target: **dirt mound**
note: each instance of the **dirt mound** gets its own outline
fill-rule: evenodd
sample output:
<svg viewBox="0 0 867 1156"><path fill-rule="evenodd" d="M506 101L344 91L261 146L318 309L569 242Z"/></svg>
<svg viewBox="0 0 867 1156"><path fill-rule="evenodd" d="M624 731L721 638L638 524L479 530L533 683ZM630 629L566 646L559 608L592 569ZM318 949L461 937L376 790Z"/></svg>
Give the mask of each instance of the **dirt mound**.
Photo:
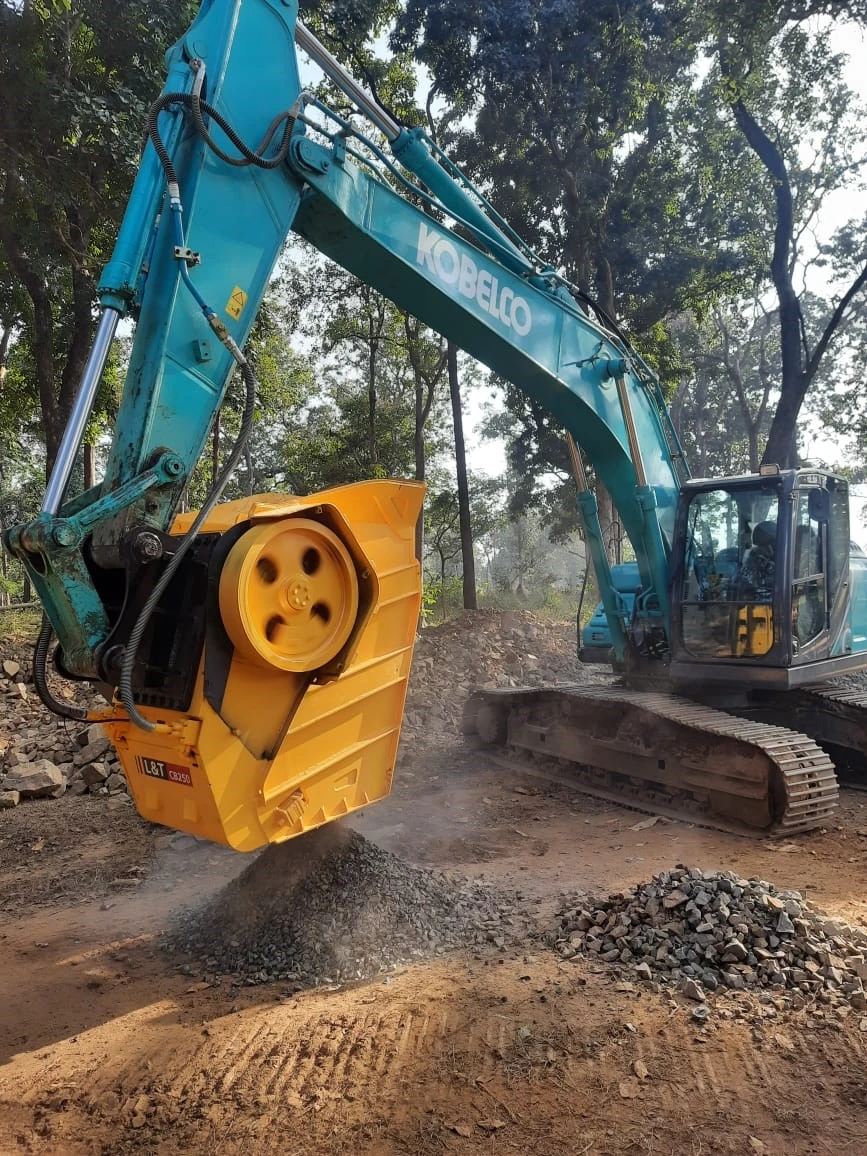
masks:
<svg viewBox="0 0 867 1156"><path fill-rule="evenodd" d="M527 612L470 611L444 625L422 629L417 639L407 701L405 729L415 740L457 733L464 702L473 690L484 687L537 686L567 682L593 681L599 678L599 669L582 666L577 659L576 629L573 623L554 622Z"/></svg>
<svg viewBox="0 0 867 1156"><path fill-rule="evenodd" d="M269 847L207 907L184 918L167 936L167 949L191 956L208 971L250 984L282 980L294 981L298 987L371 977L402 963L438 955L452 949L489 941L499 946L525 934L528 920L515 908L516 897L506 897L481 884L453 879L441 873L413 867L347 828L334 824L298 839Z"/></svg>

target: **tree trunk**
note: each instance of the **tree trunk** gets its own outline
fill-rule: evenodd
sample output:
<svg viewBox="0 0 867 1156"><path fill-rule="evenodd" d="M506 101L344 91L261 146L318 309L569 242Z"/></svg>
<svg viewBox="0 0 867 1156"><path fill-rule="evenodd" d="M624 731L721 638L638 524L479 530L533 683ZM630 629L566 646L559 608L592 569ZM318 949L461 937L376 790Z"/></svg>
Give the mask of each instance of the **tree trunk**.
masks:
<svg viewBox="0 0 867 1156"><path fill-rule="evenodd" d="M762 460L762 464L774 463L783 468L792 468L798 466L797 441L797 420L806 393L807 385L803 375L799 375L803 381L795 383L795 387L787 390L783 387L774 417L772 422Z"/></svg>
<svg viewBox="0 0 867 1156"><path fill-rule="evenodd" d="M369 342L368 349L368 447L371 475L373 476L377 460L376 429L376 370L378 343L374 328L373 320L371 318L368 323Z"/></svg>
<svg viewBox="0 0 867 1156"><path fill-rule="evenodd" d="M424 435L425 412L424 401L424 384L420 376L415 374L415 420L414 439L415 479L421 482L425 481L426 473L426 465ZM424 538L424 516L422 511L417 521L415 528L415 553L420 566L423 566Z"/></svg>
<svg viewBox="0 0 867 1156"><path fill-rule="evenodd" d="M447 369L453 417L460 528L463 584L463 605L466 610L477 610L477 596L469 492L460 390L457 362L457 348L450 340L447 344Z"/></svg>
<svg viewBox="0 0 867 1156"><path fill-rule="evenodd" d="M597 476L595 486L599 520L607 555L610 563L618 565L621 560L621 543L622 535L616 511L610 495L602 480Z"/></svg>
<svg viewBox="0 0 867 1156"><path fill-rule="evenodd" d="M6 372L6 362L13 329L15 323L12 320L2 331L2 336L0 336L0 389L2 389L3 382Z"/></svg>
<svg viewBox="0 0 867 1156"><path fill-rule="evenodd" d="M762 463L775 463L784 469L797 466L797 421L812 375L804 372L803 319L799 300L793 284L790 257L794 243L794 200L787 167L778 146L764 131L740 99L732 106L735 119L743 135L772 178L776 213L774 244L771 265L771 273L778 299L781 348L781 367L780 398L770 429Z"/></svg>
<svg viewBox="0 0 867 1156"><path fill-rule="evenodd" d="M86 491L93 488L96 484L95 475L95 454L93 444L85 442L83 449L84 489Z"/></svg>
<svg viewBox="0 0 867 1156"><path fill-rule="evenodd" d="M212 453L211 457L212 473L212 485L216 479L219 471L220 450L221 428L221 408L216 413L212 430Z"/></svg>

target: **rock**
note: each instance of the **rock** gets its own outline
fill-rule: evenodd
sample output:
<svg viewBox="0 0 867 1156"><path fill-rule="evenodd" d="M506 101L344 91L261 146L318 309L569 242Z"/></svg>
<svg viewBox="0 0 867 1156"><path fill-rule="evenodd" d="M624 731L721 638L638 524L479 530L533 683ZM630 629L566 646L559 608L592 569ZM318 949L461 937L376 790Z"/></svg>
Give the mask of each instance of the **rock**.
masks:
<svg viewBox="0 0 867 1156"><path fill-rule="evenodd" d="M7 809L17 806L20 800L20 794L18 790L10 789L0 790L0 809Z"/></svg>
<svg viewBox="0 0 867 1156"><path fill-rule="evenodd" d="M653 977L653 974L649 964L646 962L642 962L637 965L635 969L636 974L642 981L651 981Z"/></svg>
<svg viewBox="0 0 867 1156"><path fill-rule="evenodd" d="M45 758L32 763L24 763L16 767L7 777L4 784L5 791L18 791L22 798L37 797L58 797L65 792L65 780L55 764Z"/></svg>
<svg viewBox="0 0 867 1156"><path fill-rule="evenodd" d="M2 662L2 669L7 678L13 679L21 672L21 667L18 662L10 659L7 659Z"/></svg>
<svg viewBox="0 0 867 1156"><path fill-rule="evenodd" d="M777 934L784 935L794 934L795 929L790 917L785 911L781 911L776 926Z"/></svg>
<svg viewBox="0 0 867 1156"><path fill-rule="evenodd" d="M700 985L694 979L685 979L681 984L680 989L681 993L687 998L699 1002L703 1002L706 997Z"/></svg>
<svg viewBox="0 0 867 1156"><path fill-rule="evenodd" d="M731 962L742 962L746 960L748 953L746 947L738 940L733 940L725 945L723 954L720 961L724 963Z"/></svg>
<svg viewBox="0 0 867 1156"><path fill-rule="evenodd" d="M67 792L72 797L82 796L88 792L88 784L83 779L79 778L68 785Z"/></svg>
<svg viewBox="0 0 867 1156"><path fill-rule="evenodd" d="M105 764L101 762L90 762L83 765L80 769L80 778L87 787L104 783L108 777L108 773Z"/></svg>
<svg viewBox="0 0 867 1156"><path fill-rule="evenodd" d="M89 743L82 747L74 754L73 761L76 766L82 766L88 763L101 760L106 753L110 750L110 741L103 735L101 739Z"/></svg>
<svg viewBox="0 0 867 1156"><path fill-rule="evenodd" d="M110 793L112 793L126 789L126 781L123 775L116 773L112 773L105 781L105 786Z"/></svg>
<svg viewBox="0 0 867 1156"><path fill-rule="evenodd" d="M632 1065L633 1074L640 1080L644 1080L649 1076L649 1071L646 1065L640 1059L636 1059Z"/></svg>
<svg viewBox="0 0 867 1156"><path fill-rule="evenodd" d="M663 905L666 910L671 910L687 902L689 897L681 890L675 889L663 898Z"/></svg>

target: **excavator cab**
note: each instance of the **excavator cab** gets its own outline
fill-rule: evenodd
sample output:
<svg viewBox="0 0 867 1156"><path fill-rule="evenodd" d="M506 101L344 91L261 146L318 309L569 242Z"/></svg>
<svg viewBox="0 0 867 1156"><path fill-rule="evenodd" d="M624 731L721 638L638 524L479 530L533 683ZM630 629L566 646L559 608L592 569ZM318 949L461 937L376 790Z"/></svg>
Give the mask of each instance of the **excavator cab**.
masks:
<svg viewBox="0 0 867 1156"><path fill-rule="evenodd" d="M864 631L854 630L850 608L849 525L848 486L845 480L823 471L801 469L781 471L773 467L758 475L712 481L685 482L680 496L673 549L672 598L672 680L681 681L733 682L740 686L790 687L862 665L854 639Z"/></svg>

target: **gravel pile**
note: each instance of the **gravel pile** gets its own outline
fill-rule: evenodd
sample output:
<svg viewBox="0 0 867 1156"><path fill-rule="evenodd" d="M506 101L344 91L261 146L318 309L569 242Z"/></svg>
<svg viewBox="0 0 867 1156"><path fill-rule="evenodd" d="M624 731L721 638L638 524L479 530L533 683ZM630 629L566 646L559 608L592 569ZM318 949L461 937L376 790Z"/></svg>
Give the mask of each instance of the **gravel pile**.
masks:
<svg viewBox="0 0 867 1156"><path fill-rule="evenodd" d="M416 641L404 723L404 734L412 737L413 743L440 742L445 734L453 736L467 698L474 689L495 687L538 686L561 682L599 681L611 668L582 666L578 661L575 623L550 621L528 612L470 611L445 624L421 630Z"/></svg>
<svg viewBox="0 0 867 1156"><path fill-rule="evenodd" d="M867 934L821 915L797 891L780 890L760 879L745 880L730 872L703 872L697 868L680 868L663 872L628 893L614 895L600 902L568 903L560 909L554 938L561 955L566 958L584 954L625 970L646 981L678 986L686 996L701 1002L708 990L767 990L797 994L797 1002L819 998L824 1003L847 1003L858 1011L867 1010L863 981L867 980Z"/></svg>
<svg viewBox="0 0 867 1156"><path fill-rule="evenodd" d="M517 896L506 896L480 884L413 867L349 829L333 824L299 838L269 847L206 908L185 916L167 935L165 945L168 951L192 957L184 971L193 975L193 961L204 974L232 977L238 983L254 984L280 980L293 982L296 988L372 977L402 963L443 954L454 948L488 944L501 948L526 936L528 918L516 906Z"/></svg>

